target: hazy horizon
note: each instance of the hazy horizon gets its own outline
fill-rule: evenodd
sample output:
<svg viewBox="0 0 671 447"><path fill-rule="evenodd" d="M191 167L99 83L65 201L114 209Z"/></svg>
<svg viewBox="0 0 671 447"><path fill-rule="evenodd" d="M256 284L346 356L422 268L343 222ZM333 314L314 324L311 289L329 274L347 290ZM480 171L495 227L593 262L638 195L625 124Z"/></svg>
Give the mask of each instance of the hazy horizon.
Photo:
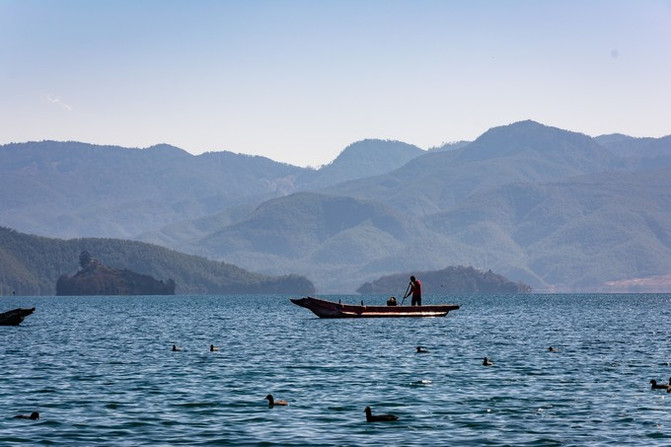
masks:
<svg viewBox="0 0 671 447"><path fill-rule="evenodd" d="M166 142L195 154L210 151L228 151L266 157L299 166L316 166L331 162L349 144L367 138L398 140L427 149L450 141L473 140L490 128L528 119L593 136L618 132L637 137L659 137L671 134L667 111L671 100L671 1L569 1L531 2L352 1L330 2L288 1L214 1L176 2L0 0L0 46L4 62L0 77L5 88L0 109L0 144L41 140L77 141L142 148Z"/></svg>

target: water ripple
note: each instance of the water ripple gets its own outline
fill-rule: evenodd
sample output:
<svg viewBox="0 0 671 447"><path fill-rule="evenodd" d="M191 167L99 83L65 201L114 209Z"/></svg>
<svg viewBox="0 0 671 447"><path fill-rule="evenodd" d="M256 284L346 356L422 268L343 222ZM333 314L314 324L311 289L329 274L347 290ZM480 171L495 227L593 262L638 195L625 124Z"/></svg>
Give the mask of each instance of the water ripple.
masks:
<svg viewBox="0 0 671 447"><path fill-rule="evenodd" d="M475 296L451 297L463 307L442 319L320 320L281 296L227 297L13 297L5 299L4 307L38 307L19 327L0 327L0 394L4 415L0 415L2 445L39 444L62 446L213 445L286 446L489 445L493 446L666 445L671 444L671 394L648 387L651 378L666 382L671 375L669 295L534 295L526 296ZM366 423L362 408L370 405L375 413L394 413L400 417L395 423ZM269 408L264 398L267 393L289 401L289 406ZM12 419L14 413L41 412L39 421ZM492 368L480 365L485 355L494 361ZM416 355L417 345L426 347L429 353ZM365 302L383 301L385 297L365 297ZM174 343L184 348L182 352L170 352ZM335 297L354 303L361 297ZM222 348L210 353L210 343Z"/></svg>

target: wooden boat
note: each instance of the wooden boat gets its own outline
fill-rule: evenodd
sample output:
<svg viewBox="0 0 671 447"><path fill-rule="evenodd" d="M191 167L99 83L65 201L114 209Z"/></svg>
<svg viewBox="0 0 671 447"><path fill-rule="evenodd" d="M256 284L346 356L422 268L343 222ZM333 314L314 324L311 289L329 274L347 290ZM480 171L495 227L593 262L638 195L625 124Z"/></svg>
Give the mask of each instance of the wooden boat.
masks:
<svg viewBox="0 0 671 447"><path fill-rule="evenodd" d="M0 326L12 326L19 325L23 321L25 317L33 313L35 309L34 307L32 308L19 308L2 313L0 313Z"/></svg>
<svg viewBox="0 0 671 447"><path fill-rule="evenodd" d="M310 310L316 315L321 318L362 318L385 317L442 317L447 315L449 311L459 309L459 305L449 304L418 306L380 306L352 305L309 297L297 299L289 299L295 304Z"/></svg>

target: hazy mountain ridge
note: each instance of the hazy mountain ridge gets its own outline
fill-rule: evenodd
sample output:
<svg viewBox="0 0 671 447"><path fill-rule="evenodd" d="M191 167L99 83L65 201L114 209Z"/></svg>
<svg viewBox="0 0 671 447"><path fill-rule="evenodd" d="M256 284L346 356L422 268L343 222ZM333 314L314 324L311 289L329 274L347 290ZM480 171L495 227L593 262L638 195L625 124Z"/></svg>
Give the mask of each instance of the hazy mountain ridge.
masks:
<svg viewBox="0 0 671 447"><path fill-rule="evenodd" d="M514 281L525 281L537 289L562 290L602 290L604 284L630 284L632 279L663 275L671 271L667 238L669 221L664 166L671 166L671 137L638 139L620 135L592 137L528 121L493 128L474 141L427 152L405 143L367 140L332 162L333 168L304 169L229 153L230 165L249 162L246 169L232 169L222 178L221 190L233 181L239 189L250 183L250 191L236 192L230 200L219 200L220 191L199 180L195 185L183 184L194 172L186 168L177 198L146 199L146 207L158 216L147 222L150 212L137 208L104 209L101 220L118 231L136 228L117 215L133 213L134 220L145 221L142 237L190 253L204 255L267 274L302 273L315 282L320 292L351 292L364 283L395 272L430 271L460 264L500 272ZM366 164L366 147L373 147L369 161L380 155L387 144L396 144L408 162L398 158L370 176L357 179L364 173L346 168ZM69 207L78 209L79 214L63 213L45 223L44 228L58 228L61 220L85 220L92 203L81 203L68 196L66 188L54 188L53 203L70 198ZM23 197L19 193L7 196L8 209L0 217L16 212L25 220ZM53 189L48 176L41 175L21 184L37 191ZM163 170L170 173L170 158L184 157L180 149L156 147L154 152L166 151ZM186 162L224 160L225 156L187 156ZM164 225L159 217L167 206L176 218ZM161 181L147 188L163 192ZM338 178L348 178L343 183L331 184ZM314 190L308 185L325 185Z"/></svg>
<svg viewBox="0 0 671 447"><path fill-rule="evenodd" d="M195 156L175 147L163 144L144 149L136 149L71 142L43 141L0 145L0 191L6 206L0 209L0 224L32 233L58 237L102 236L107 237L137 238L179 221L204 218L227 209L284 195L309 187L316 179L314 170L276 162L264 157L224 152L210 152ZM424 152L406 143L368 140L367 147L373 147L378 155L387 146L392 148L385 165L396 167L413 154ZM356 173L348 174L348 170L339 168L340 163L337 159L326 168L326 175L319 177L318 184L325 185L340 181L340 177L355 178L364 174L359 167ZM381 168L377 166L370 172L379 172ZM353 165L352 157L344 157ZM357 163L365 168L366 163Z"/></svg>
<svg viewBox="0 0 671 447"><path fill-rule="evenodd" d="M366 201L383 203L413 216L416 237L411 240L376 241L378 245L370 249L376 256L361 256L359 262L350 266L331 263L330 268L338 272L329 283L329 268L321 269L319 264L302 263L292 256L283 260L298 271L310 270L316 282L332 288L349 285L353 275L368 280L384 272L439 268L460 264L498 271L512 279L527 281L535 287L568 290L576 287L595 290L602 288L604 283L618 278L644 277L651 272L656 275L669 269L668 247L657 240L636 235L642 223L633 218L648 209L662 207L666 204L665 188L647 172L626 173L627 160L612 153L588 136L528 122L523 122L494 129L468 146L446 153L430 153L416 158L398 170L376 177L348 182L325 189L328 194L338 194ZM611 256L627 259L626 250L636 253L651 253L652 262L624 265ZM670 219L663 213L650 221L662 232ZM627 244L615 244L595 228L607 229L604 234L627 239ZM474 146L481 153L471 157L464 155ZM462 213L473 202L470 221ZM451 220L440 219L441 213L451 214L459 217ZM493 196L489 202L477 202L478 196ZM498 151L497 136L507 141ZM590 243L582 241L579 234L589 235ZM590 263L591 251L599 263ZM243 255L235 260L246 266ZM254 262L265 256L256 252ZM637 178L636 188L628 182ZM384 246L386 252L383 256L378 246ZM445 184L457 186L450 191ZM299 200L290 195L286 201ZM611 214L621 216L615 221Z"/></svg>
<svg viewBox="0 0 671 447"><path fill-rule="evenodd" d="M614 134L596 137L595 140L610 152L622 158L628 169L632 170L641 169L655 169L662 166L671 164L671 135L660 138L636 138L618 134Z"/></svg>
<svg viewBox="0 0 671 447"><path fill-rule="evenodd" d="M397 141L389 140L367 139L348 145L334 161L314 171L309 171L301 176L298 180L297 185L300 189L313 189L352 180L376 176L397 169L412 159L422 155L425 151L413 145Z"/></svg>
<svg viewBox="0 0 671 447"><path fill-rule="evenodd" d="M474 247L487 246L489 251L491 269L501 273L546 288L558 287L587 289L615 278L635 278L666 274L671 265L671 181L666 169L647 172L645 176L627 172L603 173L543 184L513 184L472 196L452 211L428 217L427 225L436 231ZM651 255L636 261L630 254L644 251ZM496 249L490 240L505 240L509 243Z"/></svg>
<svg viewBox="0 0 671 447"><path fill-rule="evenodd" d="M491 129L473 142L459 149L447 152L430 153L412 160L401 168L379 177L339 184L326 189L330 193L350 196L367 200L381 200L390 205L417 215L424 215L447 210L471 194L515 182L541 182L622 167L622 161L587 136L541 125L534 122L527 121Z"/></svg>
<svg viewBox="0 0 671 447"><path fill-rule="evenodd" d="M228 152L210 153L194 156L172 146L161 145L142 150L74 143L49 142L13 144L0 147L0 188L12 204L0 211L0 223L34 233L65 237L98 236L133 238L142 233L171 223L188 215L192 218L208 215L256 196L283 194L293 189L293 181L303 169L274 162L265 158L233 154Z"/></svg>

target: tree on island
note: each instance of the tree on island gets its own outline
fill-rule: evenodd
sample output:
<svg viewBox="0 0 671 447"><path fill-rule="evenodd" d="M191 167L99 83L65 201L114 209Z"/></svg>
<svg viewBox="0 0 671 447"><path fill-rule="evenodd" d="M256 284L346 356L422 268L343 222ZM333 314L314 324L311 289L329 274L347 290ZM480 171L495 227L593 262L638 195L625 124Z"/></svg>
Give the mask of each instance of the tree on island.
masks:
<svg viewBox="0 0 671 447"><path fill-rule="evenodd" d="M89 252L85 250L80 253L79 260L79 264L82 270L83 270L90 264L91 260L91 256Z"/></svg>

